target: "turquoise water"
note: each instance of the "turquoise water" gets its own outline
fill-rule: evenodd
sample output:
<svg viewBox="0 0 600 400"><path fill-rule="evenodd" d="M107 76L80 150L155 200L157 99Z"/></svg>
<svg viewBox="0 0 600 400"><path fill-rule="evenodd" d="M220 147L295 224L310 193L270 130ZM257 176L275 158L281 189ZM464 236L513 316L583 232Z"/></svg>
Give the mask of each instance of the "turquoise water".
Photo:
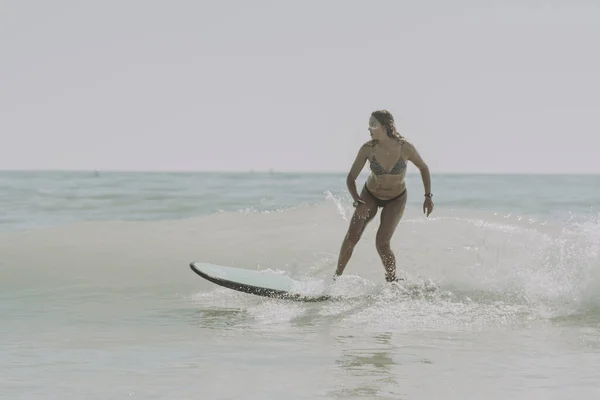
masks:
<svg viewBox="0 0 600 400"><path fill-rule="evenodd" d="M0 172L0 311L3 322L0 326L0 394L2 398L78 398L339 399L367 398L524 399L598 398L600 391L600 255L600 176L433 175L435 213L428 219L421 214L423 186L418 175L408 176L409 205L392 243L406 286L387 286L374 243L378 218L368 227L345 272L332 289L350 300L309 304L265 299L217 287L195 275L187 265L193 260L251 269L268 269L310 282L327 282L335 268L336 257L352 211L342 174L216 173Z"/></svg>
<svg viewBox="0 0 600 400"><path fill-rule="evenodd" d="M0 216L0 231L10 231L51 226L87 220L143 220L182 219L224 211L253 210L277 210L305 204L319 204L330 194L344 201L349 199L345 185L345 175L332 173L136 173L97 172L0 172L0 204L4 211ZM518 213L533 217L564 217L570 214L592 215L598 212L597 204L600 193L600 175L561 176L551 175L433 175L433 183L435 204L445 209L481 210ZM410 174L407 178L411 194L409 200L415 208L422 199L423 188L419 175ZM364 182L365 176L360 176L359 183Z"/></svg>

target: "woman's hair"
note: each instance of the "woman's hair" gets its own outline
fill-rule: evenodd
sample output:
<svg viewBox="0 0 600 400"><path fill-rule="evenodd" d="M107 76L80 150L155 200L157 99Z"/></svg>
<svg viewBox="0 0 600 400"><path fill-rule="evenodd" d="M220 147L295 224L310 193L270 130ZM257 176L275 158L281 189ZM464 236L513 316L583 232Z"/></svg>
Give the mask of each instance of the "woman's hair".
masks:
<svg viewBox="0 0 600 400"><path fill-rule="evenodd" d="M394 138L399 140L403 137L397 132L393 115L387 110L377 110L372 112L372 116L379 121L379 123L385 127L387 134L390 138Z"/></svg>

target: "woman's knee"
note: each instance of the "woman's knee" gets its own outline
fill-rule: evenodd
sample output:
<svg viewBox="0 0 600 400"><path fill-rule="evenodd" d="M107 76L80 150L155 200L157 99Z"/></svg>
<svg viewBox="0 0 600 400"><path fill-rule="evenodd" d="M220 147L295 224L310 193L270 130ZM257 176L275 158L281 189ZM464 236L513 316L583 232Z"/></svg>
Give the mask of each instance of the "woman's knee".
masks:
<svg viewBox="0 0 600 400"><path fill-rule="evenodd" d="M357 245L357 244L360 240L362 236L360 232L357 232L349 231L346 236L346 241L348 245L352 248Z"/></svg>

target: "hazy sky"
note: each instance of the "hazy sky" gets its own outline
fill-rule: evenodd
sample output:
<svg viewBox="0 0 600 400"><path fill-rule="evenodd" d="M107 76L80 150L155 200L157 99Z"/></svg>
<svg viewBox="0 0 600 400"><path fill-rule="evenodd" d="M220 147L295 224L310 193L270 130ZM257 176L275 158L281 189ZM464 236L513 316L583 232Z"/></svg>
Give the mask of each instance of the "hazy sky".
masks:
<svg viewBox="0 0 600 400"><path fill-rule="evenodd" d="M415 144L433 172L600 172L600 1L335 1L139 1L5 1L0 1L0 169L216 170L348 171L360 145L367 140L369 112L382 107L394 112L399 130Z"/></svg>

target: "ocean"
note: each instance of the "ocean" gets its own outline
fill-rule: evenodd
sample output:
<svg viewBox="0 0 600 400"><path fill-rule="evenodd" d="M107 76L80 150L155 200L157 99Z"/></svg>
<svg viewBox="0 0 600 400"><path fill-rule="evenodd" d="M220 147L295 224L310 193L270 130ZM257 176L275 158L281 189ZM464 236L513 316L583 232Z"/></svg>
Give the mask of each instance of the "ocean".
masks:
<svg viewBox="0 0 600 400"><path fill-rule="evenodd" d="M331 289L348 300L307 303L264 298L221 288L192 273L188 263L195 261L280 273L311 282L329 282L353 210L342 173L318 173L16 172L0 172L0 397L8 399L118 399L123 398L172 399L600 399L600 175L432 175L435 210L429 218L422 214L423 186L418 174L408 174L408 206L392 241L400 275L406 278L406 284L388 285L375 246L378 217L368 226L344 273Z"/></svg>

